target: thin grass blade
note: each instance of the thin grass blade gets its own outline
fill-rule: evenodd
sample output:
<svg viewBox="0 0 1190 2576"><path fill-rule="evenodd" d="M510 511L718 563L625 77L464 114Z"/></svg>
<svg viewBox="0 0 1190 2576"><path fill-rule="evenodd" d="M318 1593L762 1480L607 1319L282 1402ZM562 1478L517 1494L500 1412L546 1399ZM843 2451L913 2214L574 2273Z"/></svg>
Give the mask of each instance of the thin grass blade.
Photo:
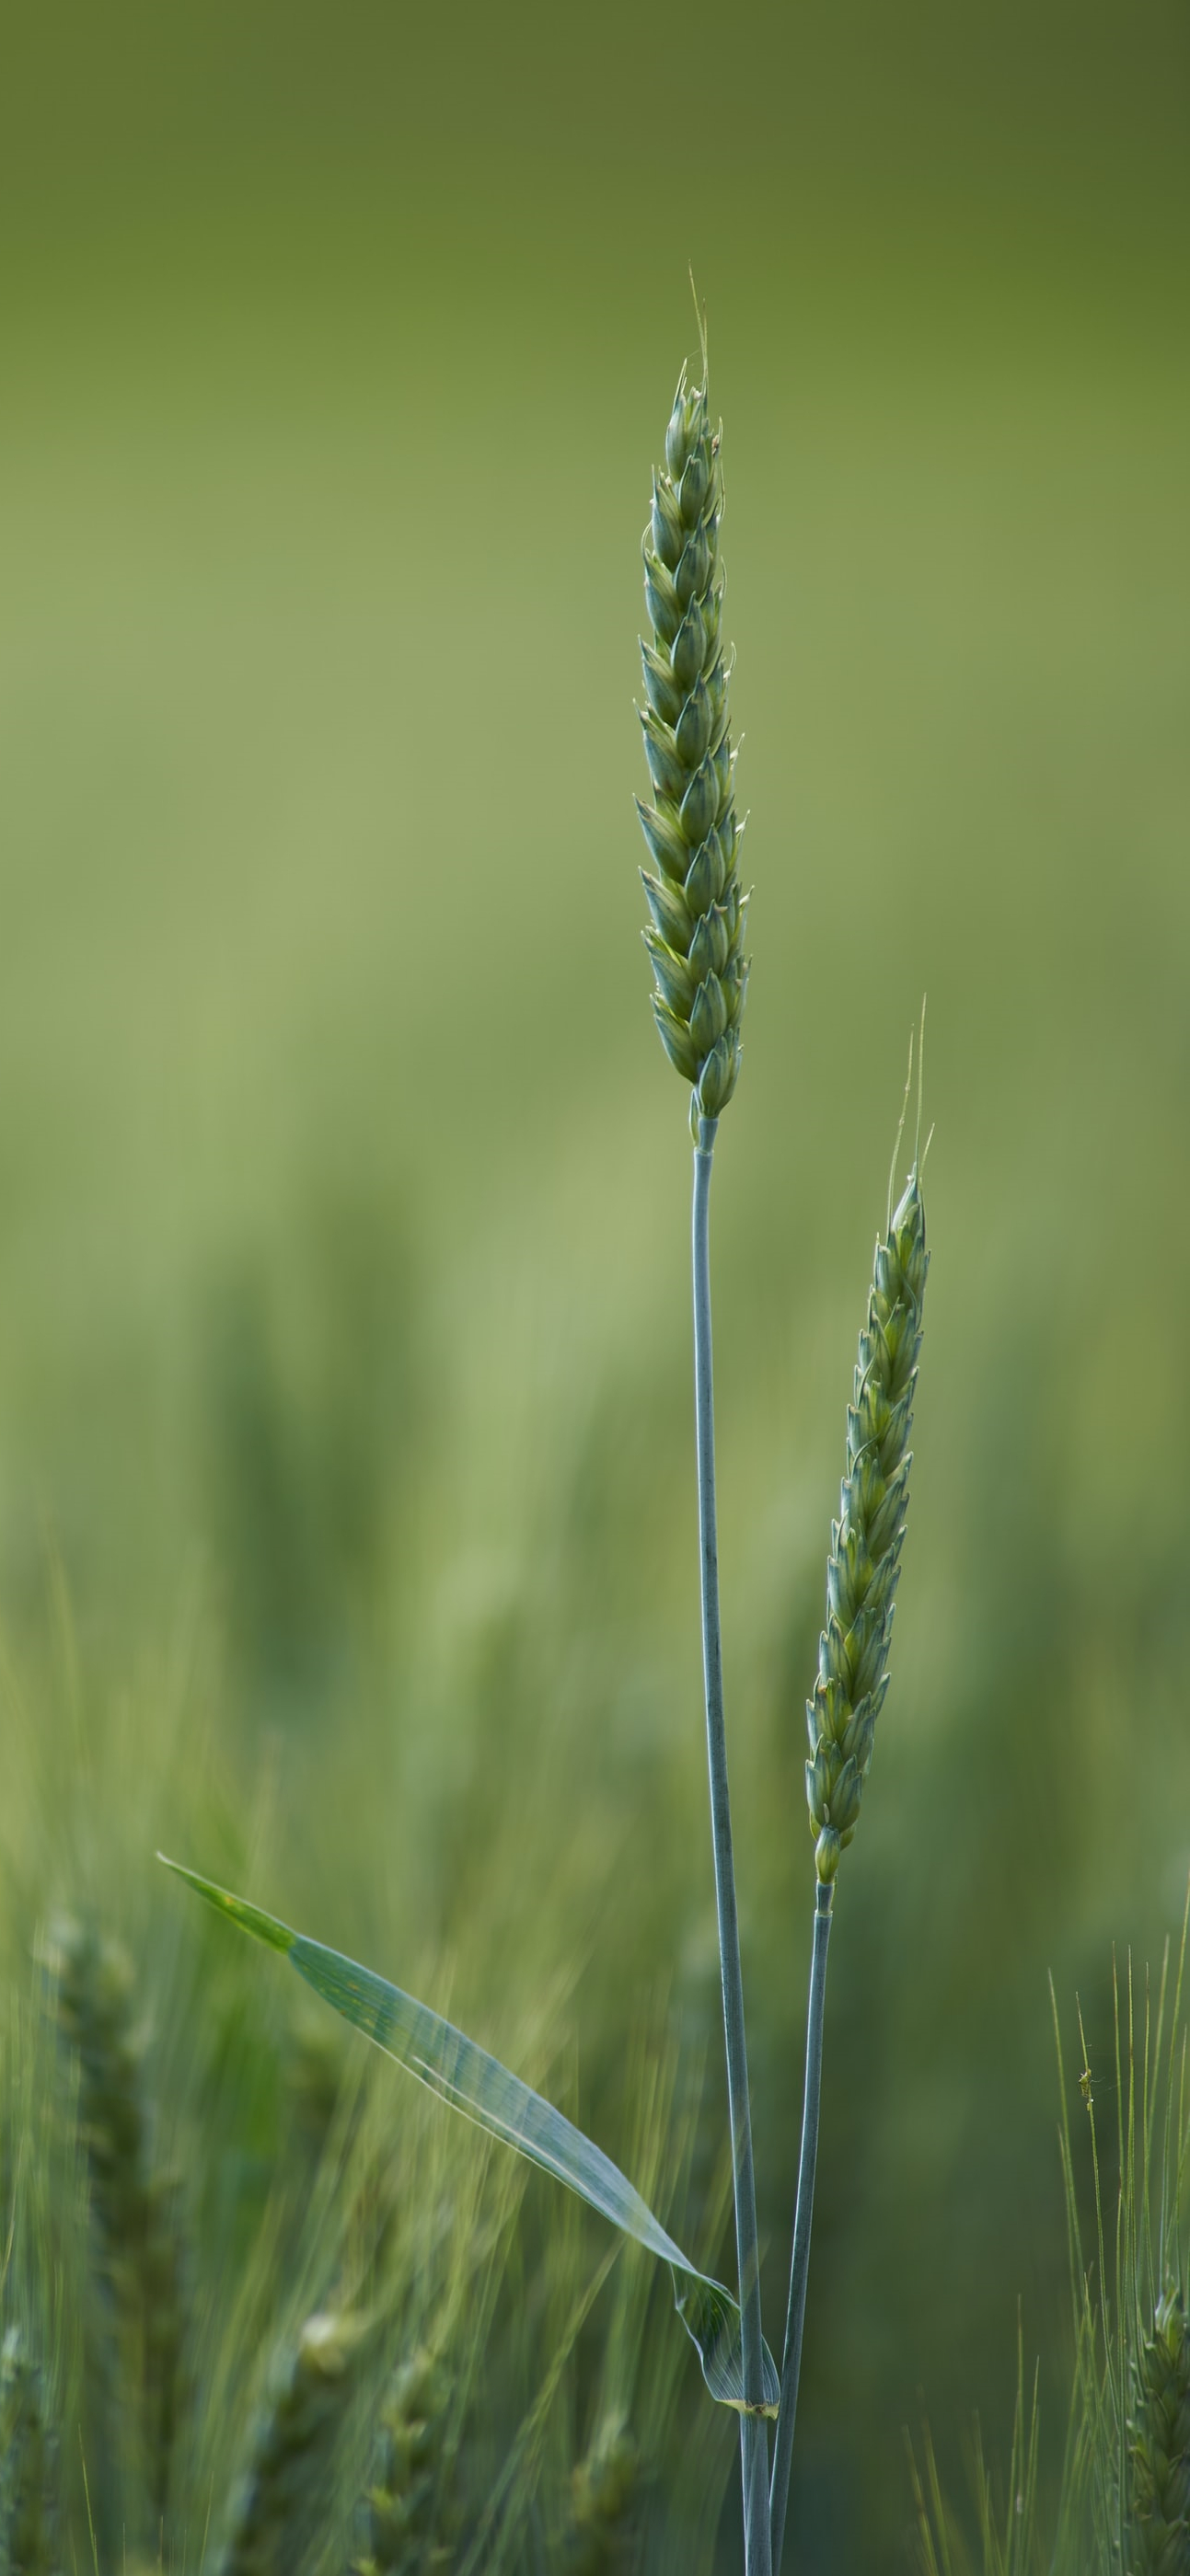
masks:
<svg viewBox="0 0 1190 2576"><path fill-rule="evenodd" d="M232 1922L284 1956L313 1991L429 2089L480 2127L555 2177L611 2223L671 2266L676 2309L697 2349L706 2383L716 2401L745 2412L739 2308L726 2289L699 2271L663 2227L649 2206L612 2161L559 2111L453 2025L379 1975L297 1932L194 1872L160 1855L169 1868ZM766 2346L763 2354L764 2414L776 2416L781 2391L775 2364Z"/></svg>

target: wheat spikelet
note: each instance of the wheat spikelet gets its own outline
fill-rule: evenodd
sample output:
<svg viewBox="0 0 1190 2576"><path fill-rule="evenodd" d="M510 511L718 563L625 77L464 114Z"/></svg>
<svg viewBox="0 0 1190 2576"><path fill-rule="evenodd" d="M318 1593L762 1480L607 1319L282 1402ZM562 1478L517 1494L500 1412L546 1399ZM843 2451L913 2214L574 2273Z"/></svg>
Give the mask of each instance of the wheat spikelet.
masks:
<svg viewBox="0 0 1190 2576"><path fill-rule="evenodd" d="M0 2352L0 2561L7 2576L54 2576L57 2560L53 2540L54 2510L54 2449L46 2423L41 2373L25 2349L20 2330L14 2326L7 2331Z"/></svg>
<svg viewBox="0 0 1190 2576"><path fill-rule="evenodd" d="M1134 2407L1129 2432L1132 2496L1130 2576L1185 2576L1190 2566L1190 2341L1181 2291L1168 2293L1158 2306L1151 2335L1141 2343L1136 2359Z"/></svg>
<svg viewBox="0 0 1190 2576"><path fill-rule="evenodd" d="M441 2526L442 2490L450 2389L443 2367L426 2351L418 2351L397 2371L383 2406L373 2478L366 2504L366 2551L355 2563L355 2576L444 2576L454 2558L449 2536Z"/></svg>
<svg viewBox="0 0 1190 2576"><path fill-rule="evenodd" d="M564 2559L567 2576L619 2576L635 2563L639 2533L639 2512L642 2496L642 2472L639 2452L630 2428L617 2416L603 2423L585 2456L573 2473L570 2522Z"/></svg>
<svg viewBox="0 0 1190 2576"><path fill-rule="evenodd" d="M665 439L666 470L654 476L652 514L643 542L646 602L653 633L653 646L640 643L647 703L640 715L655 801L637 807L655 871L641 870L652 922L644 934L657 982L652 1004L662 1042L677 1071L694 1086L690 1120L697 1143L700 1117L716 1119L735 1089L740 1061L740 1023L748 974L743 951L746 905L736 866L741 831L733 804L734 759L728 728L728 672L722 649L723 577L718 550L722 492L719 431L712 431L707 402L704 344L703 384L690 387L683 370Z"/></svg>
<svg viewBox="0 0 1190 2576"><path fill-rule="evenodd" d="M806 1712L812 1756L805 1769L819 1880L833 1881L841 1852L853 1838L872 1752L875 1725L888 1685L887 1664L906 1515L911 1455L908 1444L922 1330L922 1306L928 1263L919 1173L916 1164L883 1243L877 1246L867 1325L860 1338L853 1399L848 1411L846 1468L827 1570L827 1624L820 1638L818 1679Z"/></svg>
<svg viewBox="0 0 1190 2576"><path fill-rule="evenodd" d="M311 2512L318 2504L352 2391L363 2331L358 2319L320 2312L307 2319L296 2340L276 2357L250 2436L248 2461L234 2489L225 2539L216 2563L217 2576L290 2576L309 2546Z"/></svg>
<svg viewBox="0 0 1190 2576"><path fill-rule="evenodd" d="M88 2162L92 2203L102 2242L106 2282L133 2345L142 2420L146 2481L156 2521L166 2509L171 2461L183 2397L181 2358L184 2329L178 2183L153 2169L151 2149L152 2120L143 2077L144 2036L136 2021L133 1970L123 1950L72 1919L56 1925L50 1946L60 2029L80 2060L79 2127Z"/></svg>

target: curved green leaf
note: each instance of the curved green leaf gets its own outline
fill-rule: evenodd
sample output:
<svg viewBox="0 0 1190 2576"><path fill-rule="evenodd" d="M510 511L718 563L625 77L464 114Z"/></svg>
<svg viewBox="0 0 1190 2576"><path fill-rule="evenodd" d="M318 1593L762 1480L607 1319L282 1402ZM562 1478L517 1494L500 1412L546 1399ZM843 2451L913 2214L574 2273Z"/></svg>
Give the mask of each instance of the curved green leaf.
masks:
<svg viewBox="0 0 1190 2576"><path fill-rule="evenodd" d="M302 1935L178 1863L164 1863L228 1919L284 1955L312 1989L401 2066L485 2131L504 2141L567 2186L603 2216L672 2267L676 2307L699 2353L706 2383L715 2399L742 2412L778 2413L779 2378L767 2345L764 2350L764 2407L747 2409L743 2391L739 2308L726 2289L697 2270L626 2178L604 2153L556 2109L453 2025L378 1975Z"/></svg>

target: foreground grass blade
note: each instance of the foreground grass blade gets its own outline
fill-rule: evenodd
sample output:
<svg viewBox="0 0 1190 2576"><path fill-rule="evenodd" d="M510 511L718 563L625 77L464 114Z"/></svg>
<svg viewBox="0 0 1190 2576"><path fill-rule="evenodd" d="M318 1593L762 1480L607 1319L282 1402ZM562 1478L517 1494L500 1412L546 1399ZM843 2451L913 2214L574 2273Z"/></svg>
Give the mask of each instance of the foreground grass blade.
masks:
<svg viewBox="0 0 1190 2576"><path fill-rule="evenodd" d="M231 1921L283 1955L319 1996L427 2087L482 2128L552 2174L608 2220L672 2267L676 2308L698 2350L706 2384L715 2400L745 2412L739 2309L725 2288L698 2272L620 2170L559 2111L447 2021L380 1976L300 1934L203 1877L159 1855L174 1872ZM776 2415L780 2381L768 2348L763 2352L764 2415Z"/></svg>

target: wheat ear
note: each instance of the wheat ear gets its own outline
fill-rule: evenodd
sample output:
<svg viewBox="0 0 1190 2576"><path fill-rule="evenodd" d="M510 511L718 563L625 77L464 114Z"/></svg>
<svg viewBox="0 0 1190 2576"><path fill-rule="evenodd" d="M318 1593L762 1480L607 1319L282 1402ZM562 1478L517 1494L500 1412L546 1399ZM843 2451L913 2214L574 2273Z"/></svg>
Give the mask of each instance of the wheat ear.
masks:
<svg viewBox="0 0 1190 2576"><path fill-rule="evenodd" d="M645 591L655 644L641 647L648 706L640 714L655 801L637 808L658 874L642 872L653 923L645 934L657 982L652 1008L670 1061L692 1085L690 1115L695 1146L692 1236L696 1428L706 1726L733 2171L745 2405L741 2417L746 2576L769 2576L768 2455L764 2424L763 2347L752 2142L725 1733L718 1573L709 1243L709 1193L717 1119L734 1092L740 1061L740 1024L747 978L743 947L746 906L736 869L738 842L722 631L723 584L718 539L722 500L719 435L710 425L704 327L701 384L680 379L665 438L666 471L654 474L652 513L644 539Z"/></svg>
<svg viewBox="0 0 1190 2576"><path fill-rule="evenodd" d="M819 1671L807 1717L812 1759L806 1765L807 1793L819 1881L831 1883L856 1829L873 1747L876 1722L889 1686L887 1665L907 1508L911 1454L908 1444L922 1334L922 1308L928 1263L920 1179L915 1167L876 1258L866 1329L861 1335L852 1405L848 1408L846 1469L827 1567L827 1622L819 1641Z"/></svg>
<svg viewBox="0 0 1190 2576"><path fill-rule="evenodd" d="M365 2508L366 2538L364 2553L355 2561L354 2576L446 2576L453 2559L452 2546L440 2527L451 2389L441 2362L421 2350L399 2367L383 2404L373 2474Z"/></svg>
<svg viewBox="0 0 1190 2576"><path fill-rule="evenodd" d="M47 2426L41 2372L26 2349L19 2327L7 2330L0 2351L0 2561L8 2576L53 2576L58 2563L54 2542L54 2447Z"/></svg>
<svg viewBox="0 0 1190 2576"><path fill-rule="evenodd" d="M87 1926L66 1919L56 1925L50 1944L60 2030L80 2060L79 2125L88 2160L92 2202L102 2241L106 2281L133 2345L137 2366L147 2482L156 2524L164 2513L183 2393L181 2361L184 2329L178 2183L152 2167L152 2117L144 2083L144 2036L136 2020L134 1972L123 1950Z"/></svg>
<svg viewBox="0 0 1190 2576"><path fill-rule="evenodd" d="M666 470L654 474L652 508L643 543L646 601L654 643L640 643L647 705L639 712L655 801L637 806L654 869L641 871L652 922L644 934L657 982L652 1004L661 1039L675 1068L692 1085L691 1125L697 1144L700 1118L716 1119L736 1089L740 1059L740 1023L748 975L743 950L747 904L736 867L741 831L733 804L734 759L729 735L728 672L722 645L723 576L718 549L722 494L719 433L710 426L703 345L703 383L690 387L683 370L665 437Z"/></svg>
<svg viewBox="0 0 1190 2576"><path fill-rule="evenodd" d="M887 1665L906 1516L911 1455L908 1444L922 1333L922 1310L928 1262L919 1168L916 1158L908 1183L876 1253L866 1326L860 1338L852 1404L848 1407L845 1472L827 1567L827 1621L819 1641L819 1674L806 1712L812 1755L805 1770L817 1869L802 2132L781 2392L771 2487L772 2569L780 2571L794 2435L808 2272L818 2137L826 1973L834 1884L842 1851L853 1840L872 1754L876 1721L889 1685Z"/></svg>
<svg viewBox="0 0 1190 2576"><path fill-rule="evenodd" d="M216 2563L217 2576L289 2576L309 2549L311 2509L317 2502L354 2387L355 2365L365 2332L357 2319L320 2312L307 2319L295 2341L276 2356L250 2435L248 2461L234 2489L226 2535Z"/></svg>
<svg viewBox="0 0 1190 2576"><path fill-rule="evenodd" d="M618 2576L635 2562L643 2484L642 2463L634 2435L620 2416L611 2417L601 2424L585 2456L572 2474L570 2523L562 2559L567 2576Z"/></svg>
<svg viewBox="0 0 1190 2576"><path fill-rule="evenodd" d="M1190 2565L1190 2339L1181 2291L1171 2291L1159 2303L1151 2332L1142 2342L1136 2355L1134 2404L1129 2429L1132 2504L1129 2576L1183 2576Z"/></svg>

